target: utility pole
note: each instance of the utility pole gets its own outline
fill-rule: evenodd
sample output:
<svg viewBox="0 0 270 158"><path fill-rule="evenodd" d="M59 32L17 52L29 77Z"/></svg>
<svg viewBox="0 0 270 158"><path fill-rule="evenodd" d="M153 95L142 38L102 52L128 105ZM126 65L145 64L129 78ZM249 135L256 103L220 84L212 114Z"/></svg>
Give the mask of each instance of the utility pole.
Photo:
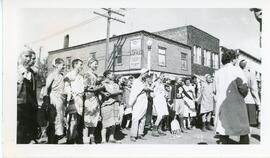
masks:
<svg viewBox="0 0 270 158"><path fill-rule="evenodd" d="M111 20L114 20L122 23L126 23L123 21L118 19L111 16L113 14L119 15L123 17L125 16L125 15L113 10L110 8L101 8L106 11L107 11L107 15L99 13L94 11L93 13L103 17L107 18L107 30L106 45L105 63L105 70L107 69L108 63L109 47L110 29L110 24ZM122 10L124 10L123 8Z"/></svg>

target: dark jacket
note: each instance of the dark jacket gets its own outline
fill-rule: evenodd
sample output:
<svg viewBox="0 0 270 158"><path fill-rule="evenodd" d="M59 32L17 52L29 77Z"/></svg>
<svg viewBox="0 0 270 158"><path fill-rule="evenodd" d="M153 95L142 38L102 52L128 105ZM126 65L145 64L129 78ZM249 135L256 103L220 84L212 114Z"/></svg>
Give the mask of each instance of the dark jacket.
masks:
<svg viewBox="0 0 270 158"><path fill-rule="evenodd" d="M18 72L18 77L22 79L17 80L17 104L29 104L29 103L36 106L37 105L36 84L36 80L35 78L36 76L32 70L30 70L31 74L31 80L27 80L27 79L20 77L23 75Z"/></svg>

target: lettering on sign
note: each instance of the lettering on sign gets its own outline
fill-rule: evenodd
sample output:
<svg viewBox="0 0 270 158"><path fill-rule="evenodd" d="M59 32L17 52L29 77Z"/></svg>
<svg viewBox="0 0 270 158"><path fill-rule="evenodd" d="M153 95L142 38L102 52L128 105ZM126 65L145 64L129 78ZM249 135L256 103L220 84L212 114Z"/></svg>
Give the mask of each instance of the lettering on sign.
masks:
<svg viewBox="0 0 270 158"><path fill-rule="evenodd" d="M139 38L140 39L135 39L130 41L131 46L130 49L131 49L130 52L130 69L140 69L141 67L141 61L142 55L141 57L142 52L141 47L141 39Z"/></svg>

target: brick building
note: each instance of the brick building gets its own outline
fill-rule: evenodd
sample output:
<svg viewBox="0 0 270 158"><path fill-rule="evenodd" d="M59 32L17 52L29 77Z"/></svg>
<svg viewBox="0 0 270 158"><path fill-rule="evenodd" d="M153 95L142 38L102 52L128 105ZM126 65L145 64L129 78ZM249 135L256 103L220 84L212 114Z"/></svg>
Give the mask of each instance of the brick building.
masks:
<svg viewBox="0 0 270 158"><path fill-rule="evenodd" d="M191 52L192 48L186 44L181 43L183 42L173 40L159 35L144 31L139 31L130 33L117 36L110 37L109 50L110 54L108 56L107 68L111 69L117 74L121 74L125 75L132 74L138 74L141 68L150 68L152 73L160 72L164 72L169 76L179 76L177 77L190 76L191 74ZM106 39L104 39L95 41L75 46L70 47L66 47L62 49L51 51L50 50L48 58L49 66L49 71L53 70L52 69L52 65L50 64L54 58L58 57L63 58L66 62L66 71L68 71L73 68L71 68L71 62L73 59L78 57L84 61L84 71L88 69L86 65L88 58L94 56L99 62L98 70L97 71L98 75L102 75L105 69Z"/></svg>
<svg viewBox="0 0 270 158"><path fill-rule="evenodd" d="M160 35L173 40L176 41L183 43L190 46L192 49L191 64L192 66L191 73L194 74L198 75L203 76L206 74L213 74L215 70L219 68L220 67L219 58L219 39L213 36L208 33L197 28L191 25L180 27L160 31L159 32L155 32L155 34Z"/></svg>

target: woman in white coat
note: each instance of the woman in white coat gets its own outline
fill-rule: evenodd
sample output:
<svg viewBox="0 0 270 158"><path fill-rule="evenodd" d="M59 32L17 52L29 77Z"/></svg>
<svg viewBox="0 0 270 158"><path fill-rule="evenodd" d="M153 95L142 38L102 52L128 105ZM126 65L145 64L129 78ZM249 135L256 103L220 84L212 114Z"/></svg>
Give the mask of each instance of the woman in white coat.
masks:
<svg viewBox="0 0 270 158"><path fill-rule="evenodd" d="M216 105L215 114L216 118L215 122L216 128L216 133L220 135L220 142L223 144L229 144L229 136L240 136L240 144L249 144L249 139L248 135L250 131L249 128L249 124L247 111L245 103L244 98L247 94L248 90L245 76L242 70L238 66L234 66L237 60L237 54L232 50L226 50L222 56L222 63L224 66L215 73L215 78Z"/></svg>

